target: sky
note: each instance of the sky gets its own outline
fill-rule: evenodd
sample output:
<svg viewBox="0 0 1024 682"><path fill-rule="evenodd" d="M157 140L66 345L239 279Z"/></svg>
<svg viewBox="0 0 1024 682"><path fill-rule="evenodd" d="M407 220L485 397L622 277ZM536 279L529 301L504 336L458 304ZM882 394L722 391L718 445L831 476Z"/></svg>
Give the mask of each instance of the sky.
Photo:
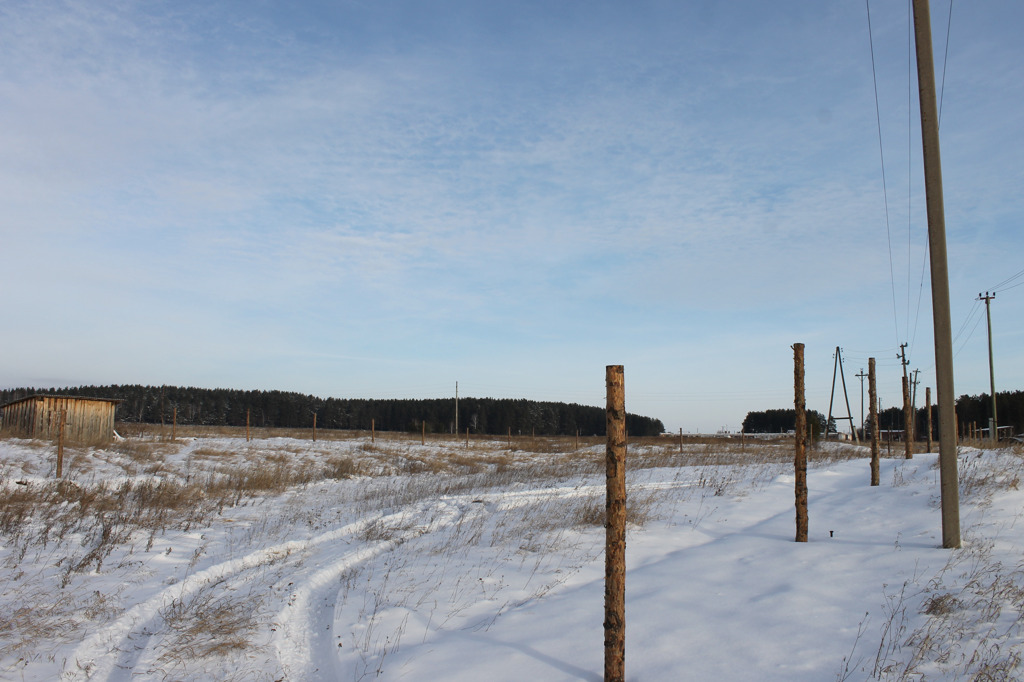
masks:
<svg viewBox="0 0 1024 682"><path fill-rule="evenodd" d="M0 331L0 387L141 383L290 391L343 398L434 398L459 395L605 404L605 365L624 364L627 410L661 419L669 431L737 430L748 411L793 406L793 343L805 343L808 408L828 413L837 346L841 349L852 415L860 422L861 371L876 356L882 405L900 405L900 343L924 386L935 386L927 236L916 88L907 3L879 2L859 2L438 2L30 2L0 1ZM1024 389L1024 285L1023 269L1024 47L1024 5L994 0L950 4L931 3L937 77L942 85L941 140L957 395L989 392L986 326L979 293L996 290L991 310L997 391ZM832 414L848 416L838 387Z"/></svg>

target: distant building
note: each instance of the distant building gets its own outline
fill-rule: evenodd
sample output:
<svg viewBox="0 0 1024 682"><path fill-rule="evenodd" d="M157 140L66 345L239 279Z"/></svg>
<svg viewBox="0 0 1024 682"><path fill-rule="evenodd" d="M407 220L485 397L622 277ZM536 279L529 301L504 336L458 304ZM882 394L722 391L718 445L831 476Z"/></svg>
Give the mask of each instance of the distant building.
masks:
<svg viewBox="0 0 1024 682"><path fill-rule="evenodd" d="M57 440L59 434L62 411L64 416L64 439L67 444L88 445L101 445L112 441L114 433L114 413L119 400L112 399L47 395L34 395L0 406L0 436Z"/></svg>

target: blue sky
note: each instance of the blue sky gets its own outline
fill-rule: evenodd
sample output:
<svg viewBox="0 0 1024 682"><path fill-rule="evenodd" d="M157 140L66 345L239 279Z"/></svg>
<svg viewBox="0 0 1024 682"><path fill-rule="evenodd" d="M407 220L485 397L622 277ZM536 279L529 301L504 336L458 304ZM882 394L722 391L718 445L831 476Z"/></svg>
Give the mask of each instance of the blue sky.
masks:
<svg viewBox="0 0 1024 682"><path fill-rule="evenodd" d="M906 342L923 386L935 386L916 80L910 81L907 4L874 0L871 9L886 182L884 194L865 3L861 2L297 2L4 2L0 4L0 273L5 308L0 386L151 383L293 391L339 397L442 397L459 394L604 404L604 366L625 364L627 410L660 418L671 431L736 429L748 411L792 405L792 343L806 343L808 406L828 411L835 346L842 346L851 406L859 420L859 371L875 355L883 403L899 404L898 345ZM953 325L957 394L988 392L986 328L976 296L1024 269L1023 194L1024 4L995 0L953 4L946 62L948 2L932 2L937 69L945 68L941 134ZM1023 286L999 292L992 308L997 390L1024 389L1024 290Z"/></svg>

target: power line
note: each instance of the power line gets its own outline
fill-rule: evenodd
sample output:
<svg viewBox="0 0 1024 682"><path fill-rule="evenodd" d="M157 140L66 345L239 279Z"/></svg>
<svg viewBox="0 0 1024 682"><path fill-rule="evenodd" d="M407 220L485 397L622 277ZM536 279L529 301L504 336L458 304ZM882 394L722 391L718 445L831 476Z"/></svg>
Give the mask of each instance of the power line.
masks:
<svg viewBox="0 0 1024 682"><path fill-rule="evenodd" d="M882 178L883 184L883 193L889 262L894 324L896 333L897 344L900 339L897 310L893 261L891 232L887 196L887 186L885 170L881 123L875 59L873 45L873 36L870 13L870 0L866 0L867 18L874 90L875 104Z"/></svg>

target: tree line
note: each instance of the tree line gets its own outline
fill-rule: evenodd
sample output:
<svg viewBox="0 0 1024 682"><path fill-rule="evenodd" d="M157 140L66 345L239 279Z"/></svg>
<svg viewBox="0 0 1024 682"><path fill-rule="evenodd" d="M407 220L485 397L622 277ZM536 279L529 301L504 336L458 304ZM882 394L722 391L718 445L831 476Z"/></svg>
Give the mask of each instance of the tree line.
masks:
<svg viewBox="0 0 1024 682"><path fill-rule="evenodd" d="M743 430L747 433L782 433L792 431L795 425L795 409L773 409L763 411L749 412L743 422ZM992 412L991 395L983 393L975 396L963 395L957 399L956 408L958 422L963 428L973 423L980 428L987 428ZM1024 433L1024 391L996 392L999 427L1012 427L1014 435ZM886 408L878 412L879 428L884 431L902 431L904 427L904 409L900 406ZM807 418L815 438L827 429L831 433L836 431L835 418L827 425L825 416L815 410L807 410ZM920 440L925 440L928 418L926 405L915 410L915 433ZM932 427L935 438L939 439L938 406L933 404ZM865 420L869 429L871 420L866 416Z"/></svg>
<svg viewBox="0 0 1024 682"><path fill-rule="evenodd" d="M324 398L285 391L250 391L169 386L113 385L40 389L26 388L0 390L0 405L36 394L110 398L120 400L114 417L117 421L141 423L170 423L175 410L178 425L245 426L247 417L253 427L311 428L315 414L318 428L369 430L372 424L377 430L440 433L451 433L455 430L456 408L454 399L350 399ZM502 435L509 433L517 435L605 435L605 408L574 404L531 400L460 397L458 401L458 431L462 433ZM656 436L665 430L661 420L627 413L627 431L633 436Z"/></svg>
<svg viewBox="0 0 1024 682"><path fill-rule="evenodd" d="M796 416L796 410L792 409L773 409L748 412L742 424L743 433L787 433L795 430ZM815 410L806 410L807 423L810 427L812 437L817 438L823 433L826 427L826 417Z"/></svg>

